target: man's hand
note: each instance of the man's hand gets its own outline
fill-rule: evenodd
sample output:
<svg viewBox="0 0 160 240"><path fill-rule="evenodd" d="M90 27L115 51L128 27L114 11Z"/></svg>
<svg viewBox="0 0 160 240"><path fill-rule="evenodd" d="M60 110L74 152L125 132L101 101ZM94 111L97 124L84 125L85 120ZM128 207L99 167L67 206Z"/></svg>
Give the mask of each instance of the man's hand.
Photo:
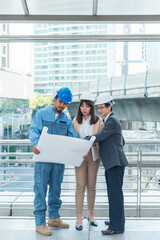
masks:
<svg viewBox="0 0 160 240"><path fill-rule="evenodd" d="M32 149L32 150L35 154L39 154L41 152L37 149L37 145L35 145Z"/></svg>

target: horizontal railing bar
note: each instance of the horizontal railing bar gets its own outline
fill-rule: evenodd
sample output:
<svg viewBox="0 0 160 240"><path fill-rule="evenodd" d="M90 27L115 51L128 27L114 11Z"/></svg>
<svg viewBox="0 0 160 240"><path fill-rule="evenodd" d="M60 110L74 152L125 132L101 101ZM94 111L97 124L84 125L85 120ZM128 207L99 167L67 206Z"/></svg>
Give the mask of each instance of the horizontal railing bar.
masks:
<svg viewBox="0 0 160 240"><path fill-rule="evenodd" d="M6 180L2 180L4 185L4 183L34 183L34 181L27 181L29 180L22 181L18 181L20 180L16 181L13 180L9 182ZM66 184L76 184L76 182L74 181L63 181L62 185L63 183L63 185ZM96 184L105 184L105 182L96 182ZM137 183L137 181L130 181L130 183ZM126 181L123 182L124 184L129 182ZM141 182L144 183L149 183L147 182ZM151 183L155 183L157 182L153 182ZM8 176L10 176L9 174Z"/></svg>
<svg viewBox="0 0 160 240"><path fill-rule="evenodd" d="M142 168L159 168L159 161L158 160L156 161L151 162L147 161L149 162L146 161L142 162ZM132 162L129 162L129 167L137 167L137 162L136 161L134 162L130 163ZM1 160L0 163L2 163ZM5 163L4 161L3 163Z"/></svg>
<svg viewBox="0 0 160 240"><path fill-rule="evenodd" d="M125 192L124 194L125 202L130 202L132 201L127 201L126 197L127 198L137 198L137 194L135 192L135 196L131 195L125 195ZM21 198L21 197L25 198L23 197L30 197L28 198L33 197L34 199L34 196L26 195L25 196L20 194L20 195L17 196L15 195L10 194L9 196ZM107 195L106 194L104 195L97 195L96 198L103 198L103 197L107 199ZM65 197L69 198L67 197L73 197L74 199L74 194L72 195L65 195L61 194L61 197ZM145 195L144 197L142 192L142 197L144 200L147 196L147 198L150 197L148 198L154 197L150 195ZM8 197L8 195L4 195L0 194L1 197ZM159 197L159 194L156 195L155 193L154 196L155 197ZM5 203L7 202L6 200ZM28 201L23 201L26 202ZM97 200L96 203L98 202ZM0 193L2 193L1 191ZM29 200L28 202L30 202ZM65 202L64 200L63 202ZM159 200L158 202L160 202ZM1 201L0 203L2 203Z"/></svg>
<svg viewBox="0 0 160 240"><path fill-rule="evenodd" d="M0 192L0 196L7 196L11 197L9 196L20 197L34 197L34 193L32 192L25 192L25 196L24 193L20 192L10 192L9 195L7 191L7 193L5 192ZM129 192L124 192L124 197L134 197L132 198L137 197L137 193L135 192L127 193ZM75 188L74 191L73 190L70 194L68 193L64 194L62 191L61 195L63 197L74 197L75 192ZM106 192L104 195L104 192L99 193L96 197L106 197ZM142 193L145 194L147 195L147 193ZM156 196L156 195L155 193L154 196ZM160 194L157 195L158 197ZM48 193L47 196L48 198ZM149 196L151 196L150 194ZM85 194L86 196L86 193Z"/></svg>
<svg viewBox="0 0 160 240"><path fill-rule="evenodd" d="M23 193L23 190L33 190L33 188L24 188L26 187L20 188L7 188L9 187L4 188L6 187L2 188L0 186L0 189L5 190L22 190ZM75 188L70 188L64 189L66 188L61 188L62 191L75 191ZM97 188L96 191L103 191L105 192L108 191L103 188ZM130 190L133 191L137 189L138 188L132 189L134 188L123 188L123 190L128 190L126 191ZM150 189L152 188L148 189L143 189L148 191L151 190L155 190L156 191L156 189ZM158 192L160 190L158 189L157 189Z"/></svg>
<svg viewBox="0 0 160 240"><path fill-rule="evenodd" d="M30 145L31 147L31 144L29 140L28 139L24 140L17 140L13 139L15 140L0 140L0 145L8 145L19 146Z"/></svg>
<svg viewBox="0 0 160 240"><path fill-rule="evenodd" d="M9 174L7 173L8 174L3 173L0 175L1 177L5 176L9 176L14 175L14 177L19 176L32 176L33 178L34 174L16 174L12 173L14 174L10 173ZM124 178L124 182L123 180L124 184L126 182L128 182L126 178L131 178L134 176L126 176L125 174ZM147 176L149 175L142 175L145 177L152 177L157 176L155 177L159 176L160 176L160 175L155 174L157 175L153 175ZM131 183L132 182L136 180L137 180L137 175L134 175L135 179L130 179ZM71 183L76 181L65 181L64 179L63 183ZM97 180L97 183L105 183L105 181L101 180ZM69 177L67 175L63 177ZM96 176L99 177L99 176L100 175ZM104 175L103 176L104 178Z"/></svg>
<svg viewBox="0 0 160 240"><path fill-rule="evenodd" d="M33 156L33 153L31 152L8 152L2 153L1 151L0 155L1 157L14 156L12 157L18 156L16 157L23 156L21 157L28 156Z"/></svg>
<svg viewBox="0 0 160 240"><path fill-rule="evenodd" d="M138 144L142 145L141 144L143 145L150 144L160 144L160 139L125 139L125 143L128 144L135 144L140 145ZM0 140L0 145L17 145L21 146L26 145L30 145L31 147L31 144L29 140L27 139L25 140Z"/></svg>
<svg viewBox="0 0 160 240"><path fill-rule="evenodd" d="M29 163L34 164L34 161L32 160L28 160L27 158L25 162L25 160L21 161L20 159L13 159L7 160L9 159L5 160L0 160L1 165L2 164L11 163L19 163L28 164Z"/></svg>
<svg viewBox="0 0 160 240"><path fill-rule="evenodd" d="M31 156L31 158L33 154L31 153L26 153L22 152L24 153L8 152L6 153L0 153L0 157L22 157L27 156L25 157ZM35 160L31 159L25 158L27 159L8 159L2 160L1 158L0 163L5 163L3 162L9 163L13 163L15 161L16 163L20 162L23 163L21 162L28 163L34 163L34 161ZM144 152L142 150L142 156L147 157L160 157L160 153L156 152L157 153L153 152L152 153ZM131 153L125 152L126 156L131 157L137 157L138 155L138 153Z"/></svg>

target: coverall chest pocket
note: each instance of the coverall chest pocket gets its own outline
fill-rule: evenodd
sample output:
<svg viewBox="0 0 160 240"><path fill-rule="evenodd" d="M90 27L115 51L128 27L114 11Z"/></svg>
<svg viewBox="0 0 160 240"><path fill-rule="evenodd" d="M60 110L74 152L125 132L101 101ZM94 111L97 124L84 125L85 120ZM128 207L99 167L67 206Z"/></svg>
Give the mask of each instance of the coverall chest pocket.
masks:
<svg viewBox="0 0 160 240"><path fill-rule="evenodd" d="M52 134L53 131L52 131L54 123L50 121L43 121L43 126L47 127L48 129L48 133L51 134Z"/></svg>
<svg viewBox="0 0 160 240"><path fill-rule="evenodd" d="M62 135L67 136L68 125L66 124L57 123L58 133L58 135Z"/></svg>

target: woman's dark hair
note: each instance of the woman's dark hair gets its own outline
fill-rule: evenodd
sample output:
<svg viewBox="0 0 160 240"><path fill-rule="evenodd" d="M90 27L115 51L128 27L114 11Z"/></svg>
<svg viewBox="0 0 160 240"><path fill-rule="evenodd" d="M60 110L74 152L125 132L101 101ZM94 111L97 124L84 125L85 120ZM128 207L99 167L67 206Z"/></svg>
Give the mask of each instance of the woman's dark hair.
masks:
<svg viewBox="0 0 160 240"><path fill-rule="evenodd" d="M96 123L99 119L99 116L95 114L95 112L94 103L92 101L88 100L81 100L79 104L78 110L77 113L76 119L79 124L82 124L82 120L83 116L81 111L80 108L83 104L85 101L86 105L87 105L92 108L90 110L91 118L90 123L91 125Z"/></svg>

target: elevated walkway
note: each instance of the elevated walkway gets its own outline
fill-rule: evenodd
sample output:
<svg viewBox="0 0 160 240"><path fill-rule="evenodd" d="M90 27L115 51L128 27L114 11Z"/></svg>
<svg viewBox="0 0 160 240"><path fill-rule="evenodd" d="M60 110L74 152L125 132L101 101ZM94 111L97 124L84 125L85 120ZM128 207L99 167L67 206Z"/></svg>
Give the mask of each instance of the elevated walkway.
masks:
<svg viewBox="0 0 160 240"><path fill-rule="evenodd" d="M78 82L74 82L74 83L71 89L73 93L73 102L67 107L72 117L76 115L78 107L79 101L79 97L83 92L88 91L94 94L95 98L99 93L106 92L113 96L116 104L113 107L114 112L118 115L119 119L123 121L139 121L146 122L159 121L160 111L159 107L160 103L160 71L159 69L153 70L126 76L116 77L111 77L104 80L100 79L96 81Z"/></svg>

